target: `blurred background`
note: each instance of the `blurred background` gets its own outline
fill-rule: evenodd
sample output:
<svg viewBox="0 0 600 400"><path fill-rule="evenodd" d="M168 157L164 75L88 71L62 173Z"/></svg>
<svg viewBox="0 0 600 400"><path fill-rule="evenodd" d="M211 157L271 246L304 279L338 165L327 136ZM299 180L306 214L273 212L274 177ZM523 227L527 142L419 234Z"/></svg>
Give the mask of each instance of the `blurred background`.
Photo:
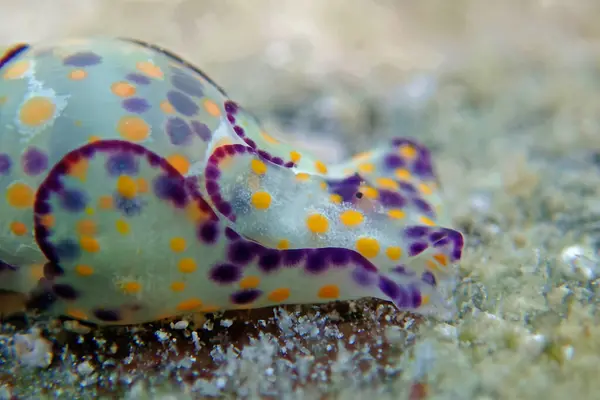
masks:
<svg viewBox="0 0 600 400"><path fill-rule="evenodd" d="M459 321L425 330L437 359L434 366L429 365L430 392L441 398L594 398L600 389L597 372L600 337L597 291L600 203L600 2L592 0L419 0L19 0L0 0L0 45L94 34L131 37L162 45L201 68L235 99L257 115L272 133L305 143L333 162L395 136L414 136L431 147L455 226L466 234L467 246L461 268L461 282L456 295L461 311Z"/></svg>

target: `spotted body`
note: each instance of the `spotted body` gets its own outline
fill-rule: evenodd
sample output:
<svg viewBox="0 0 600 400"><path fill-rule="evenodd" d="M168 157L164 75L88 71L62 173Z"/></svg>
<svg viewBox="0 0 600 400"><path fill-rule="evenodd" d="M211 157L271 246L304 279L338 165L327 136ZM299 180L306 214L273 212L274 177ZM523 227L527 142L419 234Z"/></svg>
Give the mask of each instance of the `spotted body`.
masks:
<svg viewBox="0 0 600 400"><path fill-rule="evenodd" d="M341 165L326 165L304 150L291 147L263 131L258 121L232 100L202 72L162 48L126 39L92 38L31 46L19 45L7 50L0 65L0 289L30 293L31 304L51 313L102 324L141 323L185 313L374 297L394 302L400 309L448 317L453 307L445 300L456 274L453 265L461 258L463 235L448 228L428 150L412 140L396 139L387 146L360 155Z"/></svg>

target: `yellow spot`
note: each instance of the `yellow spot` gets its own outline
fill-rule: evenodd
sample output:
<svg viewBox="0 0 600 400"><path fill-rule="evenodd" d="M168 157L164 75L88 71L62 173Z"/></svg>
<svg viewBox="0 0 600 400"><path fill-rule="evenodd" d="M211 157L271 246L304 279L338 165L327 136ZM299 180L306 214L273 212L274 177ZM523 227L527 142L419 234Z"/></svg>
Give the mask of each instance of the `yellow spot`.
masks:
<svg viewBox="0 0 600 400"><path fill-rule="evenodd" d="M180 303L176 307L178 311L192 311L202 306L202 303L200 299L196 298L191 298L189 299L184 301Z"/></svg>
<svg viewBox="0 0 600 400"><path fill-rule="evenodd" d="M51 228L54 227L55 221L55 219L53 215L51 214L46 214L41 217L41 224L47 228Z"/></svg>
<svg viewBox="0 0 600 400"><path fill-rule="evenodd" d="M425 224L423 225L434 226L435 224L435 222L429 218L422 216L420 218L421 223Z"/></svg>
<svg viewBox="0 0 600 400"><path fill-rule="evenodd" d="M330 197L330 201L335 204L341 204L343 199L342 200L342 196L337 194L332 194Z"/></svg>
<svg viewBox="0 0 600 400"><path fill-rule="evenodd" d="M269 208L272 200L270 194L266 192L262 191L263 192L257 192L253 194L251 200L254 207L260 210L264 210Z"/></svg>
<svg viewBox="0 0 600 400"><path fill-rule="evenodd" d="M419 189L423 195L431 195L433 192L433 188L428 185L424 183L420 183L418 186Z"/></svg>
<svg viewBox="0 0 600 400"><path fill-rule="evenodd" d="M411 174L408 170L400 168L394 171L395 176L399 179L402 180L408 180L411 178Z"/></svg>
<svg viewBox="0 0 600 400"><path fill-rule="evenodd" d="M72 80L82 80L86 78L87 77L87 73L85 70L79 69L75 69L77 70L74 70L69 73L69 78Z"/></svg>
<svg viewBox="0 0 600 400"><path fill-rule="evenodd" d="M311 176L307 173L301 172L302 173L297 173L295 176L298 181L307 181L310 177Z"/></svg>
<svg viewBox="0 0 600 400"><path fill-rule="evenodd" d="M9 67L6 71L3 76L4 79L9 80L22 78L26 74L30 67L30 62L26 60L22 60L16 62Z"/></svg>
<svg viewBox="0 0 600 400"><path fill-rule="evenodd" d="M260 283L260 278L256 276L247 276L241 280L239 284L240 288L245 289L250 289L258 287Z"/></svg>
<svg viewBox="0 0 600 400"><path fill-rule="evenodd" d="M291 151L290 154L290 158L292 162L297 163L299 162L302 157L302 156L299 152L295 151Z"/></svg>
<svg viewBox="0 0 600 400"><path fill-rule="evenodd" d="M348 211L344 211L340 216L340 219L343 224L347 226L355 226L360 225L363 221L364 217L363 216L360 212L353 210L346 210Z"/></svg>
<svg viewBox="0 0 600 400"><path fill-rule="evenodd" d="M173 154L167 158L167 160L171 166L173 166L180 174L184 175L188 172L190 167L190 163L186 157L180 154Z"/></svg>
<svg viewBox="0 0 600 400"><path fill-rule="evenodd" d="M376 179L376 183L382 188L392 190L397 190L399 187L398 183L392 179L384 177L381 177Z"/></svg>
<svg viewBox="0 0 600 400"><path fill-rule="evenodd" d="M339 298L339 293L340 291L338 286L336 285L325 285L320 288L318 292L318 297L322 299L335 299Z"/></svg>
<svg viewBox="0 0 600 400"><path fill-rule="evenodd" d="M140 283L133 281L129 281L131 282L125 282L122 286L122 290L127 294L133 294L138 293L141 291L142 287Z"/></svg>
<svg viewBox="0 0 600 400"><path fill-rule="evenodd" d="M34 200L34 193L30 186L24 183L20 182L16 182L9 186L6 192L6 199L9 205L16 208L28 208L32 207Z"/></svg>
<svg viewBox="0 0 600 400"><path fill-rule="evenodd" d="M135 86L130 83L122 81L120 82L116 82L111 85L111 89L112 93L120 97L129 97L135 95L136 91L136 90Z"/></svg>
<svg viewBox="0 0 600 400"><path fill-rule="evenodd" d="M90 276L94 274L94 270L91 266L82 264L75 266L75 270L78 275L84 277Z"/></svg>
<svg viewBox="0 0 600 400"><path fill-rule="evenodd" d="M179 271L183 273L193 273L197 268L197 266L195 262L192 258L184 258L179 261L178 266Z"/></svg>
<svg viewBox="0 0 600 400"><path fill-rule="evenodd" d="M414 146L406 144L400 147L399 152L401 156L409 159L413 159L416 156L417 152Z"/></svg>
<svg viewBox="0 0 600 400"><path fill-rule="evenodd" d="M110 196L101 196L98 200L98 208L102 209L103 210L107 210L112 209L113 205L113 198Z"/></svg>
<svg viewBox="0 0 600 400"><path fill-rule="evenodd" d="M88 318L87 314L83 311L79 309L68 309L66 312L67 315L75 319L84 320L88 320Z"/></svg>
<svg viewBox="0 0 600 400"><path fill-rule="evenodd" d="M136 68L141 72L152 78L162 79L164 74L160 68L151 62L147 61L143 61L136 64Z"/></svg>
<svg viewBox="0 0 600 400"><path fill-rule="evenodd" d="M168 100L165 100L160 103L160 107L163 112L167 114L171 114L175 112L174 108L173 107Z"/></svg>
<svg viewBox="0 0 600 400"><path fill-rule="evenodd" d="M176 237L171 239L170 243L170 247L173 252L182 252L186 250L187 244L185 239L181 237Z"/></svg>
<svg viewBox="0 0 600 400"><path fill-rule="evenodd" d="M379 192L375 189L374 188L365 186L366 187L362 187L360 191L361 191L366 198L371 199L377 199L379 196Z"/></svg>
<svg viewBox="0 0 600 400"><path fill-rule="evenodd" d="M252 171L258 175L263 175L267 172L267 167L262 161L255 159L254 158L251 162L251 167Z"/></svg>
<svg viewBox="0 0 600 400"><path fill-rule="evenodd" d="M27 227L24 223L16 221L15 221L10 224L10 229L13 234L14 235L18 236L22 236L26 234L27 232Z"/></svg>
<svg viewBox="0 0 600 400"><path fill-rule="evenodd" d="M421 302L421 306L423 306L429 304L430 300L430 296L429 295L425 295L423 296L422 297Z"/></svg>
<svg viewBox="0 0 600 400"><path fill-rule="evenodd" d="M197 223L204 221L208 219L209 215L199 207L197 203L193 202L195 203L190 203L187 207L186 211L189 218L192 222Z"/></svg>
<svg viewBox="0 0 600 400"><path fill-rule="evenodd" d="M373 164L369 163L365 163L360 165L359 164L358 171L364 174L369 174L374 172L375 171L375 167Z"/></svg>
<svg viewBox="0 0 600 400"><path fill-rule="evenodd" d="M264 131L260 133L263 138L266 142L271 144L276 145L280 143L279 140L276 139L265 132Z"/></svg>
<svg viewBox="0 0 600 400"><path fill-rule="evenodd" d="M148 138L150 131L150 127L142 118L135 116L125 116L120 119L117 124L117 131L123 138L133 142L140 142Z"/></svg>
<svg viewBox="0 0 600 400"><path fill-rule="evenodd" d="M320 186L322 190L327 190L328 188L328 186L326 182L325 181L321 181L323 182L320 182Z"/></svg>
<svg viewBox="0 0 600 400"><path fill-rule="evenodd" d="M22 124L32 127L40 126L48 122L54 115L56 107L52 100L47 97L37 96L31 98L24 103L21 108L19 114L19 119Z"/></svg>
<svg viewBox="0 0 600 400"><path fill-rule="evenodd" d="M329 224L328 219L324 215L318 214L310 214L306 220L306 224L309 230L314 233L321 234L327 232Z"/></svg>
<svg viewBox="0 0 600 400"><path fill-rule="evenodd" d="M326 165L323 162L319 161L315 161L315 167L317 171L318 172L322 174L326 174L328 170L327 169Z"/></svg>
<svg viewBox="0 0 600 400"><path fill-rule="evenodd" d="M388 211L388 216L393 219L401 219L405 218L406 214L403 210L397 209L392 209Z"/></svg>
<svg viewBox="0 0 600 400"><path fill-rule="evenodd" d="M94 209L91 207L86 207L84 212L88 215L91 216L93 216L95 213Z"/></svg>
<svg viewBox="0 0 600 400"><path fill-rule="evenodd" d="M172 291L177 292L181 292L185 290L185 283L180 281L176 281L176 282L171 283L170 288Z"/></svg>
<svg viewBox="0 0 600 400"><path fill-rule="evenodd" d="M205 99L203 103L204 108L208 114L214 117L217 117L221 115L221 111L218 105L214 102L208 99Z"/></svg>
<svg viewBox="0 0 600 400"><path fill-rule="evenodd" d="M115 225L116 229L120 234L125 235L129 233L130 231L130 227L128 223L122 219L120 219L116 221Z"/></svg>
<svg viewBox="0 0 600 400"><path fill-rule="evenodd" d="M379 252L380 248L379 242L376 239L367 237L360 237L356 242L356 248L359 253L368 258L373 258L377 256Z"/></svg>
<svg viewBox="0 0 600 400"><path fill-rule="evenodd" d="M95 238L87 236L84 236L80 238L80 245L82 249L88 252L93 253L97 252L100 250L100 246L98 242Z"/></svg>
<svg viewBox="0 0 600 400"><path fill-rule="evenodd" d="M290 289L288 288L278 288L269 293L268 298L270 301L280 303L288 299L290 295Z"/></svg>
<svg viewBox="0 0 600 400"><path fill-rule="evenodd" d="M93 135L88 138L88 143L93 143L97 142L101 140L101 137L96 135Z"/></svg>
<svg viewBox="0 0 600 400"><path fill-rule="evenodd" d="M117 180L117 191L124 197L130 199L135 197L137 193L137 186L135 180L129 176L125 175L121 175Z"/></svg>
<svg viewBox="0 0 600 400"><path fill-rule="evenodd" d="M402 249L399 247L394 247L388 247L386 250L386 254L389 259L393 261L396 261L400 259L402 255Z"/></svg>
<svg viewBox="0 0 600 400"><path fill-rule="evenodd" d="M77 232L81 235L86 236L94 236L97 232L97 226L95 222L91 220L87 219L85 219L78 222L76 228Z"/></svg>
<svg viewBox="0 0 600 400"><path fill-rule="evenodd" d="M434 261L430 260L426 260L426 263L428 267L432 270L436 271L440 269L439 268L437 264Z"/></svg>
<svg viewBox="0 0 600 400"><path fill-rule="evenodd" d="M448 264L448 260L446 255L441 253L438 253L433 256L434 259L443 266L447 266Z"/></svg>
<svg viewBox="0 0 600 400"><path fill-rule="evenodd" d="M149 187L148 183L145 179L140 177L136 179L136 184L140 193L146 193L149 191Z"/></svg>
<svg viewBox="0 0 600 400"><path fill-rule="evenodd" d="M284 250L289 248L290 247L290 243L289 240L285 239L282 239L278 242L277 247L279 249Z"/></svg>

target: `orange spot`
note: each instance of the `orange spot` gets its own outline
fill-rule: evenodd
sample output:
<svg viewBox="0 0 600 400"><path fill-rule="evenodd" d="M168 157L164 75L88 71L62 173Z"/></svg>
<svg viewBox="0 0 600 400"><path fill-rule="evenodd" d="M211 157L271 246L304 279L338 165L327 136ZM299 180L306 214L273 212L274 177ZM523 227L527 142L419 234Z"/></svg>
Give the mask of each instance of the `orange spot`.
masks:
<svg viewBox="0 0 600 400"><path fill-rule="evenodd" d="M383 177L381 177L376 179L376 183L382 188L392 190L397 190L399 187L398 183L392 179Z"/></svg>
<svg viewBox="0 0 600 400"><path fill-rule="evenodd" d="M195 262L192 258L184 258L179 261L178 266L179 271L183 273L193 273L197 268L197 266Z"/></svg>
<svg viewBox="0 0 600 400"><path fill-rule="evenodd" d="M130 228L129 224L125 221L121 219L120 219L116 221L115 225L116 229L120 234L125 235L129 233L130 232Z"/></svg>
<svg viewBox="0 0 600 400"><path fill-rule="evenodd" d="M258 175L264 175L267 171L267 166L261 161L256 159L252 159L254 160L251 160L251 167L252 171Z"/></svg>
<svg viewBox="0 0 600 400"><path fill-rule="evenodd" d="M27 227L24 223L16 221L15 221L10 224L10 229L13 234L17 236L22 236L26 234L27 232Z"/></svg>
<svg viewBox="0 0 600 400"><path fill-rule="evenodd" d="M69 78L73 80L82 80L86 78L87 77L87 73L85 70L79 69L78 69L71 71L69 74Z"/></svg>
<svg viewBox="0 0 600 400"><path fill-rule="evenodd" d="M75 267L75 270L77 274L83 277L85 277L93 275L94 271L94 270L91 266L87 265L80 264Z"/></svg>
<svg viewBox="0 0 600 400"><path fill-rule="evenodd" d="M401 219L405 217L406 215L406 214L403 210L397 209L392 209L388 211L388 216L393 219Z"/></svg>
<svg viewBox="0 0 600 400"><path fill-rule="evenodd" d="M75 162L68 165L68 174L81 180L81 181L85 181L87 174L89 164L88 160L82 158Z"/></svg>
<svg viewBox="0 0 600 400"><path fill-rule="evenodd" d="M263 138L266 142L271 144L276 145L280 143L280 141L271 136L267 133L263 131L263 132L260 133Z"/></svg>
<svg viewBox="0 0 600 400"><path fill-rule="evenodd" d="M187 246L185 239L180 237L176 237L171 239L170 243L170 247L173 252L184 252Z"/></svg>
<svg viewBox="0 0 600 400"><path fill-rule="evenodd" d="M136 68L141 72L152 78L162 79L164 74L160 68L151 62L147 61L143 61L136 64Z"/></svg>
<svg viewBox="0 0 600 400"><path fill-rule="evenodd" d="M326 174L328 170L327 169L326 165L320 161L315 161L315 167L317 171L318 172L322 174Z"/></svg>
<svg viewBox="0 0 600 400"><path fill-rule="evenodd" d="M177 310L182 311L192 311L202 306L202 303L200 299L196 298L191 298L182 302L177 305Z"/></svg>
<svg viewBox="0 0 600 400"><path fill-rule="evenodd" d="M150 126L142 118L135 116L125 116L120 119L117 124L117 130L122 137L133 142L140 142L148 138L150 131Z"/></svg>
<svg viewBox="0 0 600 400"><path fill-rule="evenodd" d="M198 204L194 203L190 203L187 207L187 212L189 219L195 223L197 223L205 220L208 219L209 215L198 206Z"/></svg>
<svg viewBox="0 0 600 400"><path fill-rule="evenodd" d="M34 193L31 187L24 183L20 182L15 182L9 186L6 192L6 198L9 205L16 208L28 208L32 207L34 200Z"/></svg>
<svg viewBox="0 0 600 400"><path fill-rule="evenodd" d="M128 97L132 96L136 93L136 89L134 85L130 84L131 83L120 81L122 82L116 82L111 85L111 89L112 93L120 97Z"/></svg>
<svg viewBox="0 0 600 400"><path fill-rule="evenodd" d="M343 199L341 195L336 194L332 194L330 197L330 201L335 204L341 204Z"/></svg>
<svg viewBox="0 0 600 400"><path fill-rule="evenodd" d="M98 206L100 209L107 210L112 209L113 205L113 198L110 196L101 196L98 200Z"/></svg>
<svg viewBox="0 0 600 400"><path fill-rule="evenodd" d="M6 71L3 76L4 79L9 80L22 78L26 74L30 67L30 62L26 60L22 60L16 62L9 67Z"/></svg>
<svg viewBox="0 0 600 400"><path fill-rule="evenodd" d="M360 237L356 242L356 248L359 253L364 256L368 258L373 258L377 256L379 252L380 248L379 242L376 239L367 237Z"/></svg>
<svg viewBox="0 0 600 400"><path fill-rule="evenodd" d="M328 188L328 186L326 182L325 181L321 181L323 182L320 182L320 186L322 190L327 190Z"/></svg>
<svg viewBox="0 0 600 400"><path fill-rule="evenodd" d="M288 288L278 288L269 293L268 298L271 301L275 302L280 303L288 299L290 295L290 289Z"/></svg>
<svg viewBox="0 0 600 400"><path fill-rule="evenodd" d="M186 157L182 155L178 154L173 154L167 158L167 160L180 174L184 175L188 172L190 167L190 163Z"/></svg>
<svg viewBox="0 0 600 400"><path fill-rule="evenodd" d="M95 238L87 236L84 236L80 238L80 245L82 249L88 252L94 253L99 251L100 250L100 246L98 242Z"/></svg>
<svg viewBox="0 0 600 400"><path fill-rule="evenodd" d="M302 181L307 181L310 177L311 176L307 173L301 172L302 173L297 173L295 176L297 180Z"/></svg>
<svg viewBox="0 0 600 400"><path fill-rule="evenodd" d="M129 176L125 175L121 175L117 180L117 191L124 197L130 199L135 197L137 193L137 186L134 179Z"/></svg>
<svg viewBox="0 0 600 400"><path fill-rule="evenodd" d="M168 100L165 100L160 103L160 107L163 112L167 114L172 114L175 112L174 108L170 103Z"/></svg>
<svg viewBox="0 0 600 400"><path fill-rule="evenodd" d="M340 216L340 219L343 224L347 226L355 226L360 225L363 221L364 217L363 216L360 212L353 210L346 210L348 211L344 211Z"/></svg>
<svg viewBox="0 0 600 400"><path fill-rule="evenodd" d="M365 163L360 165L359 164L358 171L364 174L369 174L374 172L375 171L375 167L373 164L369 163Z"/></svg>
<svg viewBox="0 0 600 400"><path fill-rule="evenodd" d="M439 263L443 266L447 266L448 264L448 260L446 255L441 253L437 254L436 254L432 257Z"/></svg>
<svg viewBox="0 0 600 400"><path fill-rule="evenodd" d="M95 222L91 220L82 220L77 223L77 228L76 226L77 231L80 235L87 236L92 236L96 234L97 232L97 226Z"/></svg>
<svg viewBox="0 0 600 400"><path fill-rule="evenodd" d="M320 214L310 214L306 220L306 224L309 230L314 233L321 234L325 233L328 229L329 222L327 218Z"/></svg>
<svg viewBox="0 0 600 400"><path fill-rule="evenodd" d="M366 187L361 188L361 194L362 192L364 196L369 199L377 199L379 196L379 192L375 189L371 187Z"/></svg>
<svg viewBox="0 0 600 400"><path fill-rule="evenodd" d="M30 266L30 276L36 281L44 277L44 264L34 264Z"/></svg>
<svg viewBox="0 0 600 400"><path fill-rule="evenodd" d="M338 286L336 285L326 285L322 287L321 287L318 292L318 297L322 299L335 299L339 298L339 293L340 291Z"/></svg>
<svg viewBox="0 0 600 400"><path fill-rule="evenodd" d="M256 288L260 283L260 278L256 276L247 276L241 280L239 284L240 288L245 289L249 289Z"/></svg>
<svg viewBox="0 0 600 400"><path fill-rule="evenodd" d="M427 195L431 195L433 192L433 188L428 185L424 183L420 183L418 186L418 187L422 194Z"/></svg>
<svg viewBox="0 0 600 400"><path fill-rule="evenodd" d="M48 122L54 115L56 107L52 100L47 97L37 96L29 99L23 104L19 112L19 119L21 123L27 126L34 127L42 125Z"/></svg>
<svg viewBox="0 0 600 400"><path fill-rule="evenodd" d="M88 318L87 314L83 311L79 309L68 309L66 312L67 315L73 318L81 320L88 320Z"/></svg>
<svg viewBox="0 0 600 400"><path fill-rule="evenodd" d="M297 163L299 162L302 157L302 156L299 152L295 151L291 151L290 154L290 158L292 162Z"/></svg>
<svg viewBox="0 0 600 400"><path fill-rule="evenodd" d="M140 193L147 193L149 190L149 186L147 181L143 178L139 178L137 179L136 180L136 184Z"/></svg>
<svg viewBox="0 0 600 400"><path fill-rule="evenodd" d="M221 309L217 306L213 306L209 305L201 308L201 311L207 313L213 313Z"/></svg>
<svg viewBox="0 0 600 400"><path fill-rule="evenodd" d="M93 135L89 137L88 140L89 143L93 143L97 142L101 140L101 137L100 137L96 135Z"/></svg>
<svg viewBox="0 0 600 400"><path fill-rule="evenodd" d="M53 215L51 214L47 214L42 216L41 216L40 220L41 224L47 228L51 228L54 227L55 223L55 219Z"/></svg>
<svg viewBox="0 0 600 400"><path fill-rule="evenodd" d="M170 288L172 291L177 292L181 292L185 290L185 286L186 286L184 282L176 281L178 282L175 282L171 283Z"/></svg>
<svg viewBox="0 0 600 400"><path fill-rule="evenodd" d="M416 156L417 152L414 146L405 144L400 147L399 151L400 155L406 158L412 159Z"/></svg>
<svg viewBox="0 0 600 400"><path fill-rule="evenodd" d="M435 224L435 222L429 218L422 216L421 218L420 216L420 221L425 225L430 226L434 226Z"/></svg>
<svg viewBox="0 0 600 400"><path fill-rule="evenodd" d="M402 249L399 247L388 247L386 250L386 254L390 260L395 261L399 260L401 258L402 254Z"/></svg>
<svg viewBox="0 0 600 400"><path fill-rule="evenodd" d="M401 180L408 180L411 178L411 174L408 170L404 169L396 169L394 173L397 178Z"/></svg>
<svg viewBox="0 0 600 400"><path fill-rule="evenodd" d="M212 116L217 117L221 115L221 111L217 104L209 99L205 99L203 103L204 109L205 107L206 112Z"/></svg>
<svg viewBox="0 0 600 400"><path fill-rule="evenodd" d="M270 194L266 192L257 192L252 195L251 201L255 208L261 210L265 210L269 208L271 204L272 199Z"/></svg>
<svg viewBox="0 0 600 400"><path fill-rule="evenodd" d="M123 284L122 287L123 291L128 294L133 294L138 293L141 291L142 287L140 283L132 281Z"/></svg>
<svg viewBox="0 0 600 400"><path fill-rule="evenodd" d="M282 239L278 242L277 247L279 249L284 250L289 248L290 246L290 242L286 239Z"/></svg>

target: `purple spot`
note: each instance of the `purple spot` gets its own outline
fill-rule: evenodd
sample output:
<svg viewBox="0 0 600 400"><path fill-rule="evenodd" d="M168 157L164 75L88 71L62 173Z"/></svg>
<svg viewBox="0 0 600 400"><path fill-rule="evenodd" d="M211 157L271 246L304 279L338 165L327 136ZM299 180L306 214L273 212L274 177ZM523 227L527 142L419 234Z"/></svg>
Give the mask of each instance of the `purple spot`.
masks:
<svg viewBox="0 0 600 400"><path fill-rule="evenodd" d="M53 262L46 262L44 265L43 270L43 274L45 279L51 280L64 275L64 269L57 264Z"/></svg>
<svg viewBox="0 0 600 400"><path fill-rule="evenodd" d="M54 284L52 287L53 292L59 297L66 300L74 300L78 298L79 296L78 292L70 285L66 284Z"/></svg>
<svg viewBox="0 0 600 400"><path fill-rule="evenodd" d="M252 303L260 297L262 293L260 290L254 289L246 289L233 293L231 296L231 302L235 304L245 304Z"/></svg>
<svg viewBox="0 0 600 400"><path fill-rule="evenodd" d="M56 244L54 247L54 251L60 261L70 261L76 259L80 256L80 249L79 245L72 240L68 239L64 239Z"/></svg>
<svg viewBox="0 0 600 400"><path fill-rule="evenodd" d="M432 214L432 208L429 203L420 198L416 198L412 200L413 204L421 211L428 214Z"/></svg>
<svg viewBox="0 0 600 400"><path fill-rule="evenodd" d="M426 235L429 231L429 228L424 226L410 226L405 229L405 235L410 238L421 238Z"/></svg>
<svg viewBox="0 0 600 400"><path fill-rule="evenodd" d="M198 113L199 109L198 105L186 95L180 92L176 91L169 91L167 94L167 98L176 111L181 114L190 117L195 115Z"/></svg>
<svg viewBox="0 0 600 400"><path fill-rule="evenodd" d="M396 305L401 309L408 309L412 308L412 304L413 304L412 300L409 296L409 294L402 286L398 286L398 291L397 295L393 300Z"/></svg>
<svg viewBox="0 0 600 400"><path fill-rule="evenodd" d="M60 203L63 209L72 212L79 212L83 211L86 207L88 202L85 193L74 189L70 190L65 190L59 194L60 198Z"/></svg>
<svg viewBox="0 0 600 400"><path fill-rule="evenodd" d="M330 259L331 263L337 266L342 266L347 264L350 260L350 255L348 250L347 249L339 248L330 248L332 249L328 249L329 257L329 261Z"/></svg>
<svg viewBox="0 0 600 400"><path fill-rule="evenodd" d="M281 252L276 250L269 249L263 252L259 258L258 265L264 273L268 273L278 269L281 258Z"/></svg>
<svg viewBox="0 0 600 400"><path fill-rule="evenodd" d="M166 127L166 131L169 136L171 143L175 145L183 145L187 144L191 141L192 135L192 131L190 127L184 119L177 117L172 117L167 120Z"/></svg>
<svg viewBox="0 0 600 400"><path fill-rule="evenodd" d="M173 86L183 92L189 95L197 97L203 97L203 85L196 79L188 75L184 72L176 69L174 74L171 79Z"/></svg>
<svg viewBox="0 0 600 400"><path fill-rule="evenodd" d="M140 215L144 206L146 205L146 202L139 198L128 198L124 197L119 194L113 194L113 200L117 209L121 211L124 215L130 217L136 215Z"/></svg>
<svg viewBox="0 0 600 400"><path fill-rule="evenodd" d="M10 173L11 165L12 165L10 157L9 158L8 154L3 153L0 153L0 175L7 175Z"/></svg>
<svg viewBox="0 0 600 400"><path fill-rule="evenodd" d="M417 287L413 284L411 284L408 289L409 307L410 307L414 309L418 308L420 306L422 302L422 297L421 293Z"/></svg>
<svg viewBox="0 0 600 400"><path fill-rule="evenodd" d="M434 274L429 271L424 271L421 277L421 279L422 281L427 284L431 286L436 286L436 279L434 275Z"/></svg>
<svg viewBox="0 0 600 400"><path fill-rule="evenodd" d="M126 74L126 79L134 83L144 85L150 84L151 80L146 76L138 73L131 73L127 75Z"/></svg>
<svg viewBox="0 0 600 400"><path fill-rule="evenodd" d="M406 276L414 276L415 274L416 273L412 270L403 265L399 265L395 267L391 270L395 273Z"/></svg>
<svg viewBox="0 0 600 400"><path fill-rule="evenodd" d="M185 187L185 180L173 177L161 175L154 179L153 184L154 193L161 199L172 201L176 207L182 208L188 203L188 198Z"/></svg>
<svg viewBox="0 0 600 400"><path fill-rule="evenodd" d="M358 267L353 270L352 275L353 278L356 283L362 286L368 286L372 285L375 281L377 274L372 273L365 269L360 267Z"/></svg>
<svg viewBox="0 0 600 400"><path fill-rule="evenodd" d="M397 298L400 293L400 289L399 285L387 277L381 276L379 280L379 284L378 285L381 291L389 298L393 300Z"/></svg>
<svg viewBox="0 0 600 400"><path fill-rule="evenodd" d="M242 274L241 269L231 264L222 264L216 266L211 269L210 274L211 279L220 284L230 284L235 282L240 279Z"/></svg>
<svg viewBox="0 0 600 400"><path fill-rule="evenodd" d="M225 236L230 240L236 240L240 238L240 235L232 229L230 227L226 227L225 232Z"/></svg>
<svg viewBox="0 0 600 400"><path fill-rule="evenodd" d="M417 191L415 187L411 184L407 182L400 182L399 184L400 188L406 192L411 193L416 193Z"/></svg>
<svg viewBox="0 0 600 400"><path fill-rule="evenodd" d="M436 241L433 245L435 248L443 247L450 243L450 238L446 236Z"/></svg>
<svg viewBox="0 0 600 400"><path fill-rule="evenodd" d="M220 171L219 171L218 167L217 167L213 165L208 165L205 170L205 176L207 180L211 180L212 181L218 179L220 175ZM213 184L217 186L213 188L211 188L213 189L208 191L213 193L218 190L218 183L214 182Z"/></svg>
<svg viewBox="0 0 600 400"><path fill-rule="evenodd" d="M94 314L96 318L105 322L117 322L121 320L120 314L117 310L105 309L97 309L92 313Z"/></svg>
<svg viewBox="0 0 600 400"><path fill-rule="evenodd" d="M96 54L92 52L79 52L69 56L64 59L63 64L66 65L78 67L83 67L95 65L101 62L102 58Z"/></svg>
<svg viewBox="0 0 600 400"><path fill-rule="evenodd" d="M429 155L427 152L427 156L423 156L418 159L413 165L413 172L417 175L421 177L429 177L433 176L433 169Z"/></svg>
<svg viewBox="0 0 600 400"><path fill-rule="evenodd" d="M0 273L8 270L15 271L17 270L17 268L1 260L0 261Z"/></svg>
<svg viewBox="0 0 600 400"><path fill-rule="evenodd" d="M318 251L313 251L309 253L306 262L305 269L309 272L314 274L318 274L324 272L327 268L327 264L324 258L322 253Z"/></svg>
<svg viewBox="0 0 600 400"><path fill-rule="evenodd" d="M326 180L331 192L340 196L344 202L351 202L355 197L362 180L361 176L359 174L355 174L351 176L341 180Z"/></svg>
<svg viewBox="0 0 600 400"><path fill-rule="evenodd" d="M208 221L201 226L198 231L198 235L201 240L206 243L211 244L216 243L219 233L218 227L218 223L214 221Z"/></svg>
<svg viewBox="0 0 600 400"><path fill-rule="evenodd" d="M423 242L417 242L412 244L409 248L409 255L412 257L417 255L421 253L426 249L429 248L427 244Z"/></svg>
<svg viewBox="0 0 600 400"><path fill-rule="evenodd" d="M112 155L108 158L106 162L105 167L107 171L110 176L119 176L123 174L134 176L138 174L138 162L132 153L121 152Z"/></svg>
<svg viewBox="0 0 600 400"><path fill-rule="evenodd" d="M254 243L245 241L239 241L231 244L229 250L229 259L231 262L241 266L248 264L256 255L257 247Z"/></svg>
<svg viewBox="0 0 600 400"><path fill-rule="evenodd" d="M390 154L385 157L384 162L385 166L389 169L393 169L397 168L402 167L405 165L405 161L399 156L395 154Z"/></svg>
<svg viewBox="0 0 600 400"><path fill-rule="evenodd" d="M212 137L212 133L209 127L205 124L195 120L194 119L191 123L193 131L204 141L206 142L210 141L211 137Z"/></svg>
<svg viewBox="0 0 600 400"><path fill-rule="evenodd" d="M400 208L406 206L406 201L404 197L400 193L392 191L386 190L380 190L379 195L380 200L382 205L386 207L395 207Z"/></svg>
<svg viewBox="0 0 600 400"><path fill-rule="evenodd" d="M150 108L150 104L148 103L146 99L140 98L129 98L122 101L122 107L129 112L134 113L140 114L146 112Z"/></svg>
<svg viewBox="0 0 600 400"><path fill-rule="evenodd" d="M283 264L288 267L293 267L299 264L303 259L305 255L305 250L301 249L293 249L291 250L287 250L283 252Z"/></svg>
<svg viewBox="0 0 600 400"><path fill-rule="evenodd" d="M29 147L23 155L22 158L22 166L25 173L32 176L38 175L43 172L48 168L48 158L46 154L40 150L35 147Z"/></svg>

